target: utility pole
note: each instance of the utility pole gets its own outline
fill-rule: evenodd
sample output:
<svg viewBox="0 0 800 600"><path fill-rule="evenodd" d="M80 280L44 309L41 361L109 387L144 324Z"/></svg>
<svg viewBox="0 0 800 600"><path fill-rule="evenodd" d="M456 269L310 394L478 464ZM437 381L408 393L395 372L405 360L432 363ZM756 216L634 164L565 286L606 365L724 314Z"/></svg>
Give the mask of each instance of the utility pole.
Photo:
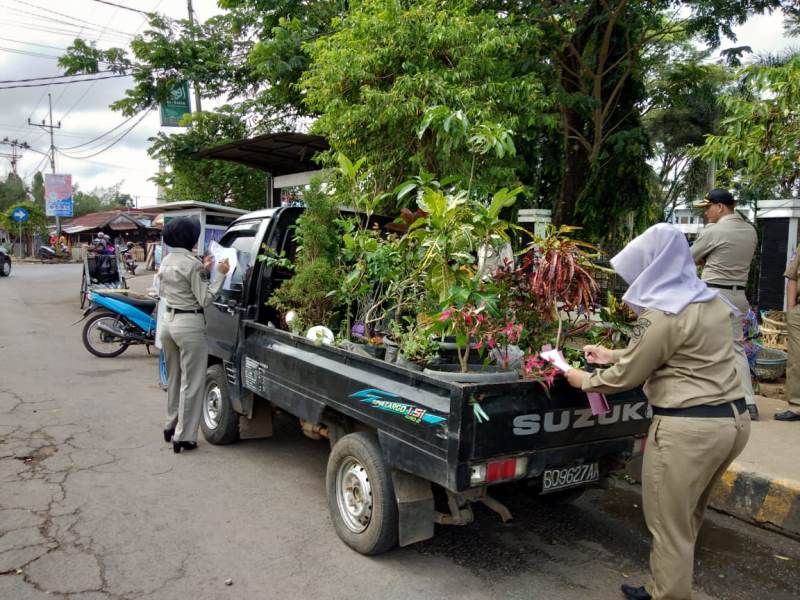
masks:
<svg viewBox="0 0 800 600"><path fill-rule="evenodd" d="M17 164L22 155L20 151L29 149L27 142L20 142L16 139L11 140L6 136L0 143L11 146L11 153L0 153L1 156L9 159L11 164L14 175L18 177L17 168Z"/></svg>
<svg viewBox="0 0 800 600"><path fill-rule="evenodd" d="M198 113L202 110L201 105L201 99L199 87L197 82L195 81L193 85L195 100L195 109ZM192 0L187 0L188 13L189 21L193 26L195 22L194 19L194 13L193 9Z"/></svg>
<svg viewBox="0 0 800 600"><path fill-rule="evenodd" d="M52 98L50 93L48 93L49 111L49 124L47 124L43 118L41 123L32 123L29 116L28 121L29 126L35 126L50 132L50 161L51 171L54 175L56 173L55 160L54 129L61 129L61 122L59 121L57 125L53 126L52 109ZM60 225L60 218L56 215L56 231L59 236L61 232Z"/></svg>

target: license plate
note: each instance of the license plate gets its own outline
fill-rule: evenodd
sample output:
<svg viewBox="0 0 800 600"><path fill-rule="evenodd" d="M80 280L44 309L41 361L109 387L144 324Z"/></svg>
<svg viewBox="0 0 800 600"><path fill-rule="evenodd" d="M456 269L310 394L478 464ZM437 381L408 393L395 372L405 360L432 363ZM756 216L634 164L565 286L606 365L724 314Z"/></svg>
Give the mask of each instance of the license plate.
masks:
<svg viewBox="0 0 800 600"><path fill-rule="evenodd" d="M568 467L547 469L543 472L542 489L543 494L562 489L579 486L587 483L599 481L599 468L597 462L592 462Z"/></svg>

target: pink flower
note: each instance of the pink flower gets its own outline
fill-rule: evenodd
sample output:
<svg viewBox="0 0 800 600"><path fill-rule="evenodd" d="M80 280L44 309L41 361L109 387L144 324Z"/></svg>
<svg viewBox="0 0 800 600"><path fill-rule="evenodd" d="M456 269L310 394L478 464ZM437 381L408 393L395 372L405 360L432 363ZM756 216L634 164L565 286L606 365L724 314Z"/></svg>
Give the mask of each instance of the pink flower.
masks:
<svg viewBox="0 0 800 600"><path fill-rule="evenodd" d="M441 323L450 319L453 313L453 309L451 308L442 312L438 319Z"/></svg>

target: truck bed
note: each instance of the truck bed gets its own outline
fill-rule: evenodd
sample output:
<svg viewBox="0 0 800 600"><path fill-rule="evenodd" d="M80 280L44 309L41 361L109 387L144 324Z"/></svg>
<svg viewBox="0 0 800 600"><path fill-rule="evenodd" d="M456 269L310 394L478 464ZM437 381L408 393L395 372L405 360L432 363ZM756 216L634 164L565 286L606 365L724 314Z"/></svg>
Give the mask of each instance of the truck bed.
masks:
<svg viewBox="0 0 800 600"><path fill-rule="evenodd" d="M523 380L509 383L466 384L448 382L377 359L356 354L337 347L316 344L306 338L252 321L243 322L239 373L243 387L293 415L313 423L324 422L326 410L339 413L376 430L389 466L430 480L456 493L470 488L470 465L501 457L528 456L526 478L538 477L545 468L630 452L635 438L645 435L650 421L647 401L640 389L607 397L612 410L605 416L592 416L586 396L560 379L548 390L537 382ZM476 401L490 419L480 422L473 411Z"/></svg>

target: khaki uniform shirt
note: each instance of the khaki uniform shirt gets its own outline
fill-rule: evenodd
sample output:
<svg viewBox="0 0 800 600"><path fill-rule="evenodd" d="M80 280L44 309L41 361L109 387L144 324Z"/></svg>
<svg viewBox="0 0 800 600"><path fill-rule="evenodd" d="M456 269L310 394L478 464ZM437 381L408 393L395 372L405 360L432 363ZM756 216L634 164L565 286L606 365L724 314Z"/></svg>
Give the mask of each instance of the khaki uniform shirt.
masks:
<svg viewBox="0 0 800 600"><path fill-rule="evenodd" d="M609 393L626 391L644 383L644 391L651 405L664 408L683 408L707 404L720 404L743 398L741 384L736 371L732 329L732 309L722 299L716 298L710 302L691 303L678 314L670 314L654 309L644 309L635 325L631 340L626 349L614 351L615 365L586 375L582 385L582 390Z"/></svg>
<svg viewBox="0 0 800 600"><path fill-rule="evenodd" d="M783 274L785 278L796 281L800 278L800 256L797 255L800 253L800 245L796 250L793 258L787 266L785 271ZM800 292L800 288L798 291Z"/></svg>
<svg viewBox="0 0 800 600"><path fill-rule="evenodd" d="M193 310L205 307L211 304L215 297L220 291L224 282L224 277L219 273L214 283L210 284L208 275L201 260L189 251L181 248L173 248L162 261L158 274L160 281L159 294L169 308L185 310Z"/></svg>
<svg viewBox="0 0 800 600"><path fill-rule="evenodd" d="M691 247L692 256L696 262L700 260L705 260L701 279L711 284L746 286L751 262L757 245L757 235L755 229L738 214L734 213L721 217L717 223L706 227Z"/></svg>

